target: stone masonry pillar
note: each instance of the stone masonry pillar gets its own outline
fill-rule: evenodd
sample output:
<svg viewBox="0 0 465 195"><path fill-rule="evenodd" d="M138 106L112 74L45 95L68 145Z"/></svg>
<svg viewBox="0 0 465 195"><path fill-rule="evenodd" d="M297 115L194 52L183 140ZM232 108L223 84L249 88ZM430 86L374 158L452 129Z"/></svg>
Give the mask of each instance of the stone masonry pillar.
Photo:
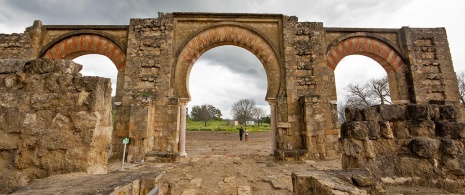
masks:
<svg viewBox="0 0 465 195"><path fill-rule="evenodd" d="M269 101L270 107L271 117L270 115L271 131L271 154L274 154L274 150L275 150L277 145L276 142L276 107L276 101Z"/></svg>
<svg viewBox="0 0 465 195"><path fill-rule="evenodd" d="M180 123L179 144L179 155L182 156L187 156L187 154L185 150L185 146L186 130L186 110L187 102L180 102Z"/></svg>

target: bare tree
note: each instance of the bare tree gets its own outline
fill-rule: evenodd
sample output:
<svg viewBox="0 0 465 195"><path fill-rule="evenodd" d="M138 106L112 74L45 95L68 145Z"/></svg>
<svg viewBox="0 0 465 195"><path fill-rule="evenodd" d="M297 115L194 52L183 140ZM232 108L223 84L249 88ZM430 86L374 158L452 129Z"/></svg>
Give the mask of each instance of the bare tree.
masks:
<svg viewBox="0 0 465 195"><path fill-rule="evenodd" d="M344 123L346 121L345 114L345 109L347 106L346 104L340 103L342 104L338 104L337 113L338 111L338 120L340 124Z"/></svg>
<svg viewBox="0 0 465 195"><path fill-rule="evenodd" d="M260 122L262 117L265 116L265 111L261 108L255 107L252 111L253 116L256 118L258 125L259 126L260 126Z"/></svg>
<svg viewBox="0 0 465 195"><path fill-rule="evenodd" d="M388 104L392 104L390 97L390 93L389 84L387 76L380 79L372 79L366 83L353 85L354 84L350 84L345 88L348 92L345 103L338 105L338 118L341 125L345 120L345 108L350 107L362 109L370 106L379 104L381 105Z"/></svg>
<svg viewBox="0 0 465 195"><path fill-rule="evenodd" d="M362 84L358 84L354 85L350 84L345 88L348 92L347 99L347 106L362 108L369 106L378 104L382 105L387 104L392 104L390 100L390 92L388 78L384 77L380 79L372 79L366 83Z"/></svg>
<svg viewBox="0 0 465 195"><path fill-rule="evenodd" d="M462 104L464 104L465 106L465 72L461 71L463 72L457 73L458 86L461 98Z"/></svg>
<svg viewBox="0 0 465 195"><path fill-rule="evenodd" d="M255 101L251 99L241 99L233 104L232 111L233 117L241 123L244 123L245 121L253 118L253 110L255 107Z"/></svg>
<svg viewBox="0 0 465 195"><path fill-rule="evenodd" d="M380 79L371 79L369 82L370 87L370 91L372 91L375 101L379 101L380 103L380 105L388 104L392 104L390 100L390 91L389 84L387 76L384 77Z"/></svg>
<svg viewBox="0 0 465 195"><path fill-rule="evenodd" d="M372 91L369 90L369 85L367 84L362 85L360 84L352 85L354 84L350 84L345 88L348 92L347 99L347 103L345 103L349 106L361 108L369 106L373 104L372 99Z"/></svg>

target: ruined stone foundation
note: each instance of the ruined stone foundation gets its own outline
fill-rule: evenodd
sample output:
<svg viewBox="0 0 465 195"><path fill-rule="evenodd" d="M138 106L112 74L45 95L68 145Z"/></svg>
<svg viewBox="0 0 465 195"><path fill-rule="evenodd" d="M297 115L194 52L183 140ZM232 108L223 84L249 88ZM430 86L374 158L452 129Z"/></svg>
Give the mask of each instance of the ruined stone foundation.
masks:
<svg viewBox="0 0 465 195"><path fill-rule="evenodd" d="M397 178L405 178L411 185L423 185L442 188L455 193L465 193L463 187L465 172L465 156L464 152L465 134L465 123L459 119L461 107L450 105L422 104L412 104L410 105L393 105L377 106L362 110L352 109L346 109L347 122L341 125L341 139L342 163L343 169L366 169L375 177L379 178L385 183L392 183Z"/></svg>
<svg viewBox="0 0 465 195"><path fill-rule="evenodd" d="M83 67L71 61L64 60L39 59L30 61L5 59L0 61L0 193L7 193L16 187L28 184L32 180L56 174L75 172L86 172L90 174L101 174L107 172L107 160L109 153L112 128L111 123L111 89L110 80L97 77L83 77L79 72Z"/></svg>
<svg viewBox="0 0 465 195"><path fill-rule="evenodd" d="M436 102L440 104L425 104L391 105L374 106L366 109L346 109L346 122L341 125L341 136L339 140L342 156L342 170L322 171L306 171L294 172L292 175L294 194L388 194L419 190L433 194L454 193L465 194L465 156L463 152L465 140L465 122L463 122L463 107L454 105L447 105L443 102Z"/></svg>

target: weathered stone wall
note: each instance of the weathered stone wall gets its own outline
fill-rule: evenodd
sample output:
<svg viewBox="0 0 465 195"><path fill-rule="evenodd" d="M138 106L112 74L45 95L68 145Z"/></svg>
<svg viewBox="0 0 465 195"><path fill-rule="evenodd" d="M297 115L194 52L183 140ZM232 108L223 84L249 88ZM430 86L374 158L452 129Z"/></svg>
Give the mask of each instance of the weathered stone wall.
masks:
<svg viewBox="0 0 465 195"><path fill-rule="evenodd" d="M0 60L0 161L0 193L5 193L17 186L24 185L34 179L46 177L50 175L73 172L85 172L95 174L106 173L106 166L110 144L112 127L111 120L111 89L110 80L97 77L82 77L79 72L83 67L71 61L63 60L38 59L33 61L15 60Z"/></svg>
<svg viewBox="0 0 465 195"><path fill-rule="evenodd" d="M338 148L334 147L338 137L338 133L334 133L333 129L338 129L334 77L333 70L327 67L325 59L325 33L322 23L314 22L298 22L296 17L285 17L283 24L284 28L285 63L286 81L286 90L287 98L286 102L278 106L286 107L287 113L281 113L281 116L287 117L288 124L284 125L278 124L278 133L277 141L278 148L282 154L277 153L282 157L297 155L297 158L324 158L327 156L334 156L338 154ZM291 154L296 150L300 151L299 154Z"/></svg>
<svg viewBox="0 0 465 195"><path fill-rule="evenodd" d="M117 109L116 116L117 122L115 125L116 137L113 142L117 147L120 152L122 149L121 138L127 137L131 138L128 161L139 161L144 160L146 152L151 151L177 152L178 135L177 128L179 105L177 98L169 98L172 94L173 89L170 89L171 67L173 63L171 50L172 22L172 17L169 13L156 19L131 19L128 37L128 45L132 46L127 49L127 59L125 71L125 89L122 96L122 105Z"/></svg>
<svg viewBox="0 0 465 195"><path fill-rule="evenodd" d="M0 34L0 59L34 59L37 52L38 43L37 44L40 33L41 23L40 21L35 21L33 26L26 28L25 32L23 33L4 34Z"/></svg>
<svg viewBox="0 0 465 195"><path fill-rule="evenodd" d="M408 51L409 67L411 73L414 101L417 103L429 103L429 101L446 101L458 104L460 99L456 76L453 67L452 60L446 34L446 30L443 28L409 28L405 27L402 28L406 50Z"/></svg>
<svg viewBox="0 0 465 195"><path fill-rule="evenodd" d="M358 168L367 169L374 175L380 177L418 177L427 181L440 180L463 180L465 175L465 157L464 153L465 133L465 123L459 120L460 116L460 108L450 105L420 104L412 104L408 105L393 105L375 106L364 110L346 109L346 117L348 121L341 126L341 137L342 165L344 169L351 169Z"/></svg>

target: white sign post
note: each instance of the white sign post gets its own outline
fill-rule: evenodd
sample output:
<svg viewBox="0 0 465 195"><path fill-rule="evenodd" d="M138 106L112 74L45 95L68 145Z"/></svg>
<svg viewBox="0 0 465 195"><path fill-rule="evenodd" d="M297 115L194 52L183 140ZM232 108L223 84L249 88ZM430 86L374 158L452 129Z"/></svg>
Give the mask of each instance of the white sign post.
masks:
<svg viewBox="0 0 465 195"><path fill-rule="evenodd" d="M126 148L126 146L129 142L129 138L124 138L122 142L123 142L124 146L123 155L122 161L122 165L121 170L123 170L125 158Z"/></svg>

